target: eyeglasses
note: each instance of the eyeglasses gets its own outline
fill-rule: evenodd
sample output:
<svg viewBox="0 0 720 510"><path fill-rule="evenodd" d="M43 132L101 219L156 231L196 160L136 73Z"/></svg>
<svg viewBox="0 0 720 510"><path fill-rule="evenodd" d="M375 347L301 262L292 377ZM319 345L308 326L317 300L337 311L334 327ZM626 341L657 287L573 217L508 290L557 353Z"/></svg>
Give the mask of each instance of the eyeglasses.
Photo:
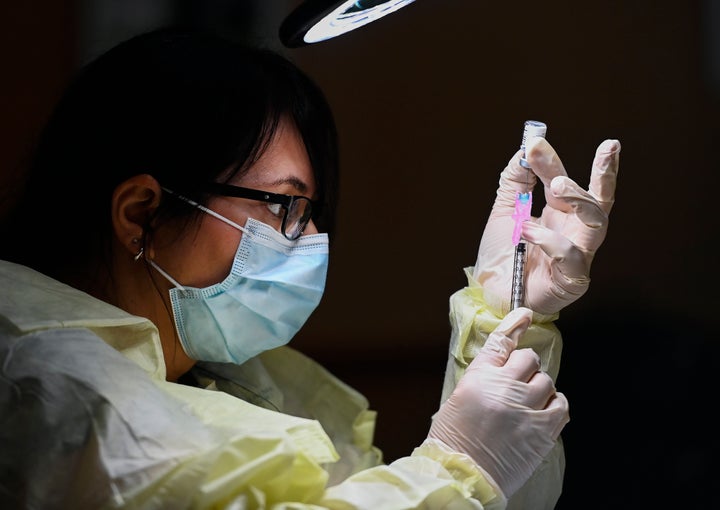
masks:
<svg viewBox="0 0 720 510"><path fill-rule="evenodd" d="M281 227L282 234L289 240L295 240L299 238L313 216L313 207L320 209L319 204L304 196L279 194L248 188L221 183L207 183L202 187L205 191L219 195L256 200L278 205L283 208L283 215ZM279 210L273 210L274 214L279 214Z"/></svg>

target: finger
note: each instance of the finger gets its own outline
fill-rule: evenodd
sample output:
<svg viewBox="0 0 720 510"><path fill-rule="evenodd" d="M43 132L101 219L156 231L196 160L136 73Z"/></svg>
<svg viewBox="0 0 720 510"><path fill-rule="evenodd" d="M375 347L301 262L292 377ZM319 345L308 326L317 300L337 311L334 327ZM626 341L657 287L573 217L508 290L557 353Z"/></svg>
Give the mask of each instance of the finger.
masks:
<svg viewBox="0 0 720 510"><path fill-rule="evenodd" d="M590 193L584 190L571 179L562 175L552 180L550 187L550 193L547 200L547 205L555 209L568 213L576 215L579 220L587 227L596 229L607 225L608 215L596 198Z"/></svg>
<svg viewBox="0 0 720 510"><path fill-rule="evenodd" d="M490 335L476 357L468 368L468 370L484 365L490 365L498 367L504 365L511 354L517 346L520 338L530 325L532 315L532 311L526 308L519 307L506 315L500 323Z"/></svg>
<svg viewBox="0 0 720 510"><path fill-rule="evenodd" d="M552 439L557 440L564 426L570 421L569 410L569 404L567 399L563 393L556 392L553 397L549 400L548 404L542 412L546 414L547 419L553 424L554 424L551 435Z"/></svg>
<svg viewBox="0 0 720 510"><path fill-rule="evenodd" d="M552 231L561 244L559 247L567 248L559 254L567 252L573 245L586 254L593 255L604 240L607 233L608 223L608 217L598 204L579 198L564 203L571 204L572 212L566 213L558 210L547 204L543 210L540 218L532 218L521 225L521 234L524 238L524 230L527 224L529 240L541 235L541 229L546 229L548 237ZM537 239L537 244L541 243L542 239ZM552 241L549 237L547 242Z"/></svg>
<svg viewBox="0 0 720 510"><path fill-rule="evenodd" d="M620 141L610 139L602 142L598 148L592 165L591 178L589 188L589 192L597 201L605 213L609 213L614 203L614 199L617 175L619 167L619 155L621 148Z"/></svg>
<svg viewBox="0 0 720 510"><path fill-rule="evenodd" d="M539 354L529 348L524 348L515 350L509 354L508 358L503 368L503 373L508 376L518 381L525 382L529 381L537 374L541 367Z"/></svg>
<svg viewBox="0 0 720 510"><path fill-rule="evenodd" d="M545 187L549 187L554 178L560 176L567 176L567 173L560 159L555 150L547 140L541 137L536 137L529 139L526 145L526 158L531 166L533 172L543 183Z"/></svg>
<svg viewBox="0 0 720 510"><path fill-rule="evenodd" d="M525 221L522 226L522 237L532 244L539 247L547 257L551 258L551 264L555 264L565 275L576 277L585 273L587 268L587 255L576 245L562 233L551 229L532 221Z"/></svg>
<svg viewBox="0 0 720 510"><path fill-rule="evenodd" d="M554 383L551 377L545 372L536 371L528 381L527 386L528 390L526 396L526 403L527 407L538 410L545 408L554 396L556 391Z"/></svg>
<svg viewBox="0 0 720 510"><path fill-rule="evenodd" d="M566 299L568 295L579 297L586 292L590 281L589 276L589 267L592 260L593 252L589 251L585 252L562 234L527 220L522 227L522 234L524 239L541 249L545 256L551 259L549 263L550 279L552 285L546 286L539 291L540 296ZM539 270L543 271L542 267L547 265L536 262L536 255L530 255L527 265L530 271ZM533 303L529 301L528 306L533 307ZM537 291L532 294L538 295Z"/></svg>

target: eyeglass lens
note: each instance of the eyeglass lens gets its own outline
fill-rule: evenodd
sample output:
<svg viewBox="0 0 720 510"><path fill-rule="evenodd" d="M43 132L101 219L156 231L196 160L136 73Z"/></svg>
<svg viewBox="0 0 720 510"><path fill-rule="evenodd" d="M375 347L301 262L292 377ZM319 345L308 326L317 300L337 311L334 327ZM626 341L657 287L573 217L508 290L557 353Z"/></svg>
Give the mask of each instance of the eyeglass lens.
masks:
<svg viewBox="0 0 720 510"><path fill-rule="evenodd" d="M284 233L287 238L291 240L295 240L300 236L307 225L312 214L312 205L310 201L304 197L295 197L288 209L284 229Z"/></svg>

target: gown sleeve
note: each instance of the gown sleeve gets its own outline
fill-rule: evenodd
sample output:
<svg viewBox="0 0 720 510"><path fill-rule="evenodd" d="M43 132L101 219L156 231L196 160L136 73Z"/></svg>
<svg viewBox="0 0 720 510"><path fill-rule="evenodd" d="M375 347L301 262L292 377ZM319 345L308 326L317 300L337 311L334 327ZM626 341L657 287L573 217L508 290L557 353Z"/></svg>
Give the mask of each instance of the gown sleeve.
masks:
<svg viewBox="0 0 720 510"><path fill-rule="evenodd" d="M447 365L441 398L441 402L445 401L450 395L467 368L487 339L489 334L498 326L502 319L498 312L490 308L486 303L481 285L472 277L473 267L465 269L468 285L454 293L450 299L450 313L451 335ZM565 460L562 439L558 438L557 443L532 476L508 501L507 510L521 510L529 508L536 510L553 510L561 494L565 465ZM541 358L541 370L547 372L555 383L559 372L562 346L562 336L554 323L559 314L545 315L534 313L530 327L520 340L517 348L533 348Z"/></svg>
<svg viewBox="0 0 720 510"><path fill-rule="evenodd" d="M476 465L467 458L428 440L411 454L388 465L379 464L359 471L330 487L325 466L338 460L338 453L318 421L261 408L227 394L155 379L88 329L71 327L40 330L22 334L0 324L0 500L2 508L277 509L426 509L503 508L504 503Z"/></svg>

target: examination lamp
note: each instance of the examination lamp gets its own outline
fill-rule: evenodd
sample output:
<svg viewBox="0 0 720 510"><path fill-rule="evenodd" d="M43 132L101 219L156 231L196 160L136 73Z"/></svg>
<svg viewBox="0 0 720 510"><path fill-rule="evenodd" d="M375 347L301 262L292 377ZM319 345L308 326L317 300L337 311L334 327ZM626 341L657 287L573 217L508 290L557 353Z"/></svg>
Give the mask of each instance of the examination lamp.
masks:
<svg viewBox="0 0 720 510"><path fill-rule="evenodd" d="M343 34L367 24L399 9L415 0L347 0L343 1L313 0L306 0L288 15L282 23L279 30L280 39L286 47L294 48L326 40Z"/></svg>

